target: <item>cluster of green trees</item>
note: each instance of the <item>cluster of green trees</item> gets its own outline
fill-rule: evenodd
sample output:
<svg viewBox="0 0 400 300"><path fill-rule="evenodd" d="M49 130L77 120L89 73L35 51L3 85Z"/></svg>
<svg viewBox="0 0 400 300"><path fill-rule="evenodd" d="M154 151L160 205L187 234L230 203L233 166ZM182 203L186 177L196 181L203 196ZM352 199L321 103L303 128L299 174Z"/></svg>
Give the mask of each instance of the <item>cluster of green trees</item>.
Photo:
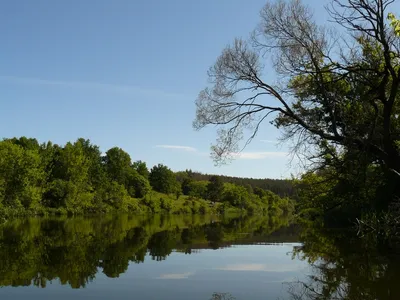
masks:
<svg viewBox="0 0 400 300"><path fill-rule="evenodd" d="M98 147L91 144L89 140L79 139L74 143L68 143L63 147L50 142L41 144L35 139L23 137L19 138L7 139L0 142L0 205L5 208L18 209L30 209L34 211L39 211L44 208L63 209L73 212L92 211L92 210L101 211L111 208L130 208L134 209L137 203L131 200L135 197L144 197L151 189L147 176L147 167L141 162L132 163L130 156L120 148L113 148L107 151L106 155L102 156Z"/></svg>
<svg viewBox="0 0 400 300"><path fill-rule="evenodd" d="M220 177L214 175L207 181L198 181L193 178L193 173L189 171L175 173L163 164L154 165L149 171L144 161L132 161L130 155L121 149L116 147L110 149L103 155L97 146L82 138L73 143L68 142L63 147L50 142L39 144L37 139L23 137L2 140L0 144L0 212L31 212L36 214L50 212L79 214L84 213L106 212L112 210L139 212L155 212L192 213L223 212L232 207L238 211L244 209L254 213L259 205L259 211L274 213L290 212L294 207L288 198L281 198L271 192L257 188L253 191L251 186L244 187L230 183L223 183Z"/></svg>
<svg viewBox="0 0 400 300"><path fill-rule="evenodd" d="M244 216L237 218L227 218L219 219L215 216L206 215L186 216L157 215L150 217L119 214L116 216L108 215L103 218L33 218L15 219L0 226L0 286L28 286L33 285L45 288L48 282L57 280L62 284L77 288L84 287L96 278L97 273L102 272L108 277L115 278L126 272L130 263L144 263L147 254L154 260L159 261L165 260L175 250L189 254L199 249L227 247L234 243L250 244L255 243L289 223L287 218ZM285 235L274 241L287 242ZM289 234L287 240L292 241Z"/></svg>
<svg viewBox="0 0 400 300"><path fill-rule="evenodd" d="M394 0L333 0L326 10L332 21L328 26L316 22L311 8L298 0L269 1L261 11L261 21L249 40L236 39L233 44L225 48L208 73L211 85L200 92L196 102L195 130L210 125L219 125L217 143L211 148L216 163L224 162L239 150L239 140L250 130L248 144L257 134L262 122L273 115L271 123L283 131L283 139L293 141L293 150L298 155L308 171L297 184L297 198L304 216L322 216L337 222L348 219L351 223L371 211L377 213L400 212L400 22L392 12ZM277 84L265 80L271 72L275 72L281 83ZM274 64L264 63L265 58L273 60Z"/></svg>
<svg viewBox="0 0 400 300"><path fill-rule="evenodd" d="M224 205L220 208L223 210L230 206L252 212L267 212L271 214L276 214L280 215L284 213L292 213L294 209L294 203L289 197L280 197L269 190L265 190L258 187L253 188L250 184L242 185L226 182L224 182L223 177L214 175L208 177L208 180L194 180L195 176L191 171L177 172L177 178L180 183L183 194L190 197L207 199L215 203L220 203Z"/></svg>

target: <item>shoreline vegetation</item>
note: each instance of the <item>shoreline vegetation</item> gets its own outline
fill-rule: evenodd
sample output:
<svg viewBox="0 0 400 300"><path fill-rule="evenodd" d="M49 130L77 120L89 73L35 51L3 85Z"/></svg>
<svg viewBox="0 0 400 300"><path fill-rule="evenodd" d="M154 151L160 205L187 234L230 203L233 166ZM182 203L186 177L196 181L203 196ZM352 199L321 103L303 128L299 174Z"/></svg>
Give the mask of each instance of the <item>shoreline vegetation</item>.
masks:
<svg viewBox="0 0 400 300"><path fill-rule="evenodd" d="M216 214L233 213L281 215L290 214L294 211L294 203L288 196L293 192L290 181L250 179L200 174L189 170L178 172L174 172L164 165L160 164L154 166L149 170L144 161L132 161L128 153L119 148L115 147L102 154L98 146L91 144L89 140L81 138L73 143L69 142L62 146L49 142L40 144L35 138L19 137L0 141L0 219L4 220L10 217L42 215L84 215L117 212L141 214L156 213L187 214ZM277 191L280 195L271 192L268 188Z"/></svg>

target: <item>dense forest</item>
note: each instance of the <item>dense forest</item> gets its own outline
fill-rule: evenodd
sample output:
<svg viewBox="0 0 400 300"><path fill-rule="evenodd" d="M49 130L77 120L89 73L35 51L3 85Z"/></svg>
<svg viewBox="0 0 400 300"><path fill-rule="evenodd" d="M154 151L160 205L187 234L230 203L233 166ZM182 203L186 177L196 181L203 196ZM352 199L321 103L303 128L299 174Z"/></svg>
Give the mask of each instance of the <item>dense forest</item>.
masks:
<svg viewBox="0 0 400 300"><path fill-rule="evenodd" d="M324 24L318 23L311 7L298 0L270 1L261 10L259 23L248 39L238 38L225 48L208 71L209 83L199 94L196 100L196 117L193 124L196 131L208 126L217 126L217 139L212 148L212 155L216 163L224 163L242 148L240 141L246 146L260 133L259 129L268 121L282 132L282 141L287 141L304 165L304 174L295 184L299 215L306 221L322 220L333 225L353 224L357 221L374 228L393 225L399 226L400 194L400 21L394 14L394 0L333 0L326 8L330 21Z"/></svg>
<svg viewBox="0 0 400 300"><path fill-rule="evenodd" d="M231 212L266 213L279 215L293 211L293 202L287 197L282 197L264 188L259 188L257 180L224 180L224 177L203 175L189 171L175 173L165 165L159 164L149 169L144 161L132 161L128 153L117 147L111 148L104 155L96 145L91 144L89 140L79 139L73 143L69 142L62 146L49 142L40 144L35 138L20 137L0 141L0 214L4 216L15 214L75 214L102 213L115 210L138 213L157 213L161 212L178 213L224 213ZM284 187L288 186L286 182L282 182Z"/></svg>

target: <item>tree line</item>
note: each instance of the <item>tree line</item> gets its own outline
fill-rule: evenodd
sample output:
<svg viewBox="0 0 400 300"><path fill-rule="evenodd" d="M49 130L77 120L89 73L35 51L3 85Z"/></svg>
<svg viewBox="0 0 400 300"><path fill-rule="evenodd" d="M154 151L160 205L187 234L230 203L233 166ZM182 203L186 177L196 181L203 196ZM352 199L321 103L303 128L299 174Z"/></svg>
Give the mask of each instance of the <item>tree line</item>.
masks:
<svg viewBox="0 0 400 300"><path fill-rule="evenodd" d="M288 179L276 179L262 178L264 179L256 178L248 178L228 176L222 175L217 175L223 182L232 183L236 185L244 186L248 188L250 186L253 190L256 188L260 188L264 190L268 190L282 197L293 196L294 192L294 188L292 180ZM198 172L190 170L185 171L192 179L199 181L203 180L208 181L211 177L216 175L210 174L205 174Z"/></svg>
<svg viewBox="0 0 400 300"><path fill-rule="evenodd" d="M272 192L256 187L239 185L225 182L218 176L211 176L206 180L198 180L199 176L190 171L174 172L164 164L158 164L149 169L144 161L133 161L128 153L116 146L102 154L98 147L86 139L80 138L73 143L69 142L62 146L48 142L40 144L35 138L19 137L0 141L0 214L29 212L35 214L41 214L51 212L63 214L67 213L74 214L106 212L113 210L132 212L210 213L220 213L232 211L265 212L272 214L288 213L293 210L293 203L286 197L280 197Z"/></svg>

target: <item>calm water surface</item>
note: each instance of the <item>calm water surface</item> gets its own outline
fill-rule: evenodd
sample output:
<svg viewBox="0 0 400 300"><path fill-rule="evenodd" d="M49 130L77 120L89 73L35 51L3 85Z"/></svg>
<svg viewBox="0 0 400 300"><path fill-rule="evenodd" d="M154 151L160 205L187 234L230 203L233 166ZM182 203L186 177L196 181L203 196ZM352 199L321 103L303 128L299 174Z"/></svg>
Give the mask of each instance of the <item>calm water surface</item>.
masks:
<svg viewBox="0 0 400 300"><path fill-rule="evenodd" d="M400 271L396 249L386 244L384 255L376 246L376 241L361 240L342 231L333 233L315 229L301 230L295 226L288 226L288 220L269 217L254 217L218 218L214 216L164 216L142 217L125 215L112 217L55 219L30 219L16 220L0 225L0 299L202 299L400 299L399 287Z"/></svg>

